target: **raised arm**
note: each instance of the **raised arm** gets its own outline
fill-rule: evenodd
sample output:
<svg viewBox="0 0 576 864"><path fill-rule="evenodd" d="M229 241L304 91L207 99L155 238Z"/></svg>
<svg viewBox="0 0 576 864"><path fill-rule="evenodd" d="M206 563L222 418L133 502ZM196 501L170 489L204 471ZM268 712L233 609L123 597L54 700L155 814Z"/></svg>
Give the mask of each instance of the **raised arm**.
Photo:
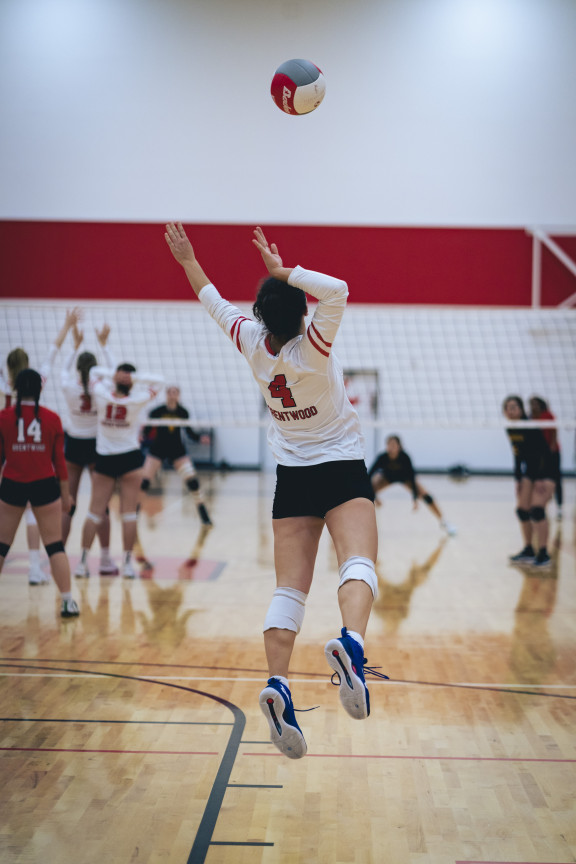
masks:
<svg viewBox="0 0 576 864"><path fill-rule="evenodd" d="M204 286L211 284L211 282L198 262L192 246L181 223L177 223L170 223L166 225L165 239L172 254L178 263L182 266L191 285L197 297Z"/></svg>

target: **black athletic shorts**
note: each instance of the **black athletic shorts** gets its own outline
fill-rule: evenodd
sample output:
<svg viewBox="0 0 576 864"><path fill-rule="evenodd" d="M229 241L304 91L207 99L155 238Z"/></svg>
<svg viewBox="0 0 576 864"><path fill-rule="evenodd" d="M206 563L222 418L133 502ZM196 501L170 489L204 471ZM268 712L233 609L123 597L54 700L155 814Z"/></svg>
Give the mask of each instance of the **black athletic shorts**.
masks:
<svg viewBox="0 0 576 864"><path fill-rule="evenodd" d="M96 438L77 438L70 436L66 433L65 436L65 445L64 449L66 461L76 464L83 467L94 464L96 460Z"/></svg>
<svg viewBox="0 0 576 864"><path fill-rule="evenodd" d="M127 452L126 453L107 455L97 454L94 470L98 473L114 478L117 478L127 473L141 468L144 462L144 457L140 449Z"/></svg>
<svg viewBox="0 0 576 864"><path fill-rule="evenodd" d="M25 507L28 502L34 507L44 506L58 500L61 496L59 482L55 476L29 482L19 482L4 477L0 484L0 500L17 507Z"/></svg>
<svg viewBox="0 0 576 864"><path fill-rule="evenodd" d="M174 443L168 448L157 445L155 441L153 441L149 449L148 454L162 461L167 460L173 462L186 456L187 456L187 452L183 444L179 441Z"/></svg>
<svg viewBox="0 0 576 864"><path fill-rule="evenodd" d="M272 513L273 519L301 516L313 516L324 518L327 512L345 502L357 498L366 498L374 502L374 494L364 460L338 460L307 466L288 466L278 465L276 473L277 479Z"/></svg>

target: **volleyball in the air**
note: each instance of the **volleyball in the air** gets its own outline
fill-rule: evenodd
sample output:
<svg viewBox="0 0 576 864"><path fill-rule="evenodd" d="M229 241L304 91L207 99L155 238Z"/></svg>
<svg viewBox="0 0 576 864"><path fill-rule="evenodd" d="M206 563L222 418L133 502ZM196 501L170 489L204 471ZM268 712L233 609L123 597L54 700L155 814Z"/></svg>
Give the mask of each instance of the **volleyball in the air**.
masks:
<svg viewBox="0 0 576 864"><path fill-rule="evenodd" d="M293 59L280 64L273 77L271 87L271 95L277 107L284 112L291 115L300 115L310 113L318 107L324 98L326 86L324 77L321 70L312 62L302 59Z"/></svg>

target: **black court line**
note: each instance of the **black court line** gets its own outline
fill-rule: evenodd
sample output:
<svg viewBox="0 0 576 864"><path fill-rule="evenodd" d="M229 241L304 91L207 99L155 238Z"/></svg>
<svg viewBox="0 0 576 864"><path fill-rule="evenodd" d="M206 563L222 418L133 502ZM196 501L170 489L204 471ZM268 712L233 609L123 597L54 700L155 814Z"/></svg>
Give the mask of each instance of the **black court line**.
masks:
<svg viewBox="0 0 576 864"><path fill-rule="evenodd" d="M216 846L239 846L262 847L267 847L274 846L274 843L270 842L246 842L224 841L213 841L211 845ZM193 863L189 861L189 864Z"/></svg>
<svg viewBox="0 0 576 864"><path fill-rule="evenodd" d="M61 671L74 673L78 671L90 675L136 681L147 684L166 686L204 697L215 701L227 708L233 714L234 720L228 742L202 816L191 851L186 864L204 864L210 845L274 846L273 843L242 842L222 843L211 840L221 808L224 796L229 785L229 778L238 752L247 719L241 709L224 699L202 691L182 685L152 679L107 672L38 666L33 666L25 661L18 663L0 663L0 667L26 669L34 668L52 672ZM214 725L209 723L198 725Z"/></svg>
<svg viewBox="0 0 576 864"><path fill-rule="evenodd" d="M466 684L462 683L440 682L389 678L389 684L410 684L421 686L439 687L512 694L572 700L576 700L576 695L563 694L519 689L514 687L499 687L487 684ZM117 666L137 666L182 669L198 669L223 672L248 672L246 673L269 675L266 670L237 667L223 667L177 664L162 664L119 661L85 660L81 661L56 659L44 659L36 658L29 660L26 657L25 662L32 664L38 662L65 663L82 663ZM307 677L311 680L322 678L326 679L329 673L316 673L292 671L291 677ZM386 682L378 680L368 680L368 684L386 686ZM22 662L22 658L0 658L0 661L6 660L14 662ZM51 670L55 671L77 671L75 670ZM41 668L30 665L29 668ZM151 680L149 679L136 679L140 680ZM168 683L160 681L158 683Z"/></svg>

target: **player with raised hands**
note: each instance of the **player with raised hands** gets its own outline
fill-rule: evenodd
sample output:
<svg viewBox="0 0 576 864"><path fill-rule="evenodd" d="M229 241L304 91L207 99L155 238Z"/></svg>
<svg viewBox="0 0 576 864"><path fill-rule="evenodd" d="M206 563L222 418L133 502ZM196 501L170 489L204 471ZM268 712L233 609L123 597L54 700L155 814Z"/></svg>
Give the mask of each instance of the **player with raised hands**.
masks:
<svg viewBox="0 0 576 864"><path fill-rule="evenodd" d="M248 362L268 408L271 421L267 438L277 463L277 482L272 512L277 585L264 622L264 640L270 678L259 696L260 707L269 723L272 743L289 758L302 758L308 749L295 715L287 676L295 639L303 622L306 600L312 581L318 545L325 524L336 548L340 577L338 596L343 625L340 636L329 641L324 650L329 665L338 676L341 703L351 717L363 720L370 712L369 694L365 682L364 636L377 586L374 563L377 555L377 530L372 487L367 473L359 419L346 394L342 369L331 348L346 307L348 288L343 280L299 267L285 267L276 245L268 243L261 228L255 228L253 242L261 255L269 275L260 286L253 309L256 321L247 318L239 309L223 299L202 268L181 223L167 225L165 237L173 256L181 264L197 297ZM307 293L319 301L310 325L306 326Z"/></svg>
<svg viewBox="0 0 576 864"><path fill-rule="evenodd" d="M92 476L92 492L89 510L83 526L81 559L75 571L75 577L89 577L88 555L98 527L102 521L117 482L119 484L124 556L122 572L125 578L135 578L136 574L132 562L132 552L136 538L137 507L143 473L142 468L144 458L139 445L141 413L144 406L156 398L163 384L163 378L152 375L138 375L134 366L126 363L118 366L116 370L95 366L90 369L89 378L97 413L96 459Z"/></svg>

